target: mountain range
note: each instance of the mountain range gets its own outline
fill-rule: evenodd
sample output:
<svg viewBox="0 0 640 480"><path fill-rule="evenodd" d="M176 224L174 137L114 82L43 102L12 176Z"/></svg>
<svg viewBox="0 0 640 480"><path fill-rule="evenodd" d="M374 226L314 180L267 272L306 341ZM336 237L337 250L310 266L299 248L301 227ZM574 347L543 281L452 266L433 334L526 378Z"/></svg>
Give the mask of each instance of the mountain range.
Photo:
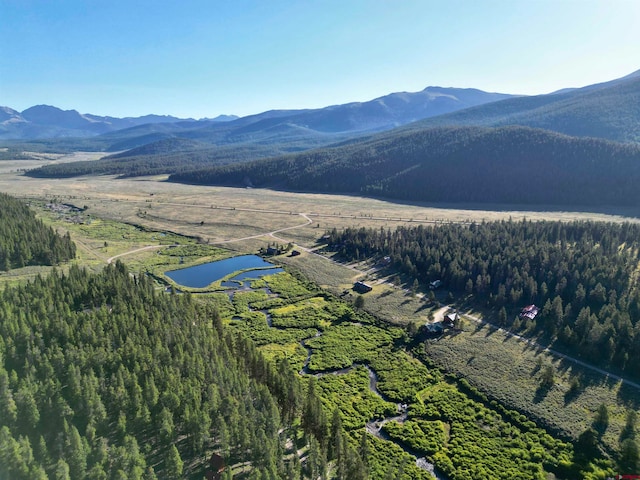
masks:
<svg viewBox="0 0 640 480"><path fill-rule="evenodd" d="M103 174L127 176L170 174L170 181L201 184L263 187L310 191L353 193L416 201L435 201L595 205L640 205L635 185L640 182L640 71L609 82L537 96L517 97L464 89L429 87L421 92L393 94L368 102L340 105L313 110L271 111L226 122L197 121L145 124L92 137L93 145L115 153L98 161L53 165L29 172L30 176L51 177Z"/></svg>
<svg viewBox="0 0 640 480"><path fill-rule="evenodd" d="M577 89L566 89L551 94L516 98L475 107L414 123L411 127L417 129L446 125L469 126L494 126L519 125L545 129L574 136L590 136L625 142L640 142L640 70L622 78Z"/></svg>
<svg viewBox="0 0 640 480"><path fill-rule="evenodd" d="M216 139L229 132L229 128L217 129L220 123L232 123L234 136L251 138L256 132L275 130L275 128L332 134L337 133L385 130L421 119L511 97L511 95L485 92L475 89L429 87L420 92L412 93L395 93L366 102L356 102L317 109L301 110L274 110L240 118L230 115L222 115L213 119L204 119L199 121L168 116L151 115L125 118L103 117L44 105L34 106L22 112L18 112L8 107L0 107L0 139L19 139L26 140L62 137L90 137L110 132L115 132L144 125L141 129L121 133L123 138L156 133L164 136L189 130L192 138L203 138L212 137Z"/></svg>
<svg viewBox="0 0 640 480"><path fill-rule="evenodd" d="M105 133L129 128L145 124L174 123L186 120L175 117L166 115L147 115L139 117L129 117L121 118L88 114L81 114L75 110L64 110L50 105L37 105L20 112L8 107L0 107L0 139L29 139L72 137L89 137ZM209 121L229 121L234 120L238 117L223 115ZM194 122L193 118L185 121Z"/></svg>

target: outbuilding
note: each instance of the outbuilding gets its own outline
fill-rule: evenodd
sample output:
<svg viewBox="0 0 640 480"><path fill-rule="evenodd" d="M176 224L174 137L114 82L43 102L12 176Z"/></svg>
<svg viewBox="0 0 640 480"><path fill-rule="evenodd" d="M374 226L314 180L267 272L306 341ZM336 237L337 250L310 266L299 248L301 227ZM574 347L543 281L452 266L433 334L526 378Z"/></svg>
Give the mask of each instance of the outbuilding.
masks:
<svg viewBox="0 0 640 480"><path fill-rule="evenodd" d="M358 281L354 283L353 290L361 294L369 292L373 289L371 286L361 281Z"/></svg>

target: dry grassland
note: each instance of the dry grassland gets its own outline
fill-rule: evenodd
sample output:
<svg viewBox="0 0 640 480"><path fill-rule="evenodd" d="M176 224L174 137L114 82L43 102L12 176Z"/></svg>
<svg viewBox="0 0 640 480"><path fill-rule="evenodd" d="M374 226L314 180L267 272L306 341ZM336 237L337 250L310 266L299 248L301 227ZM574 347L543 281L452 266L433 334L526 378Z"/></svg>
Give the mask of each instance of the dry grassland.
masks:
<svg viewBox="0 0 640 480"><path fill-rule="evenodd" d="M640 209L599 210L594 212L565 210L556 207L534 211L519 207L485 206L481 209L459 205L429 205L405 204L354 196L282 192L269 190L180 185L166 182L164 177L147 177L131 179L116 179L110 176L67 179L33 179L17 174L16 168L32 168L41 163L97 159L101 154L93 153L78 153L64 156L50 155L40 161L0 161L0 191L20 197L56 198L60 201L89 206L90 211L99 216L200 237L213 243L224 242L262 235L265 242L275 240L267 234L280 229L301 226L276 234L280 238L310 248L325 231L334 228L356 227L393 228L399 225L436 224L440 222L464 222L527 218L533 220L569 220L640 221ZM312 223L307 222L300 214L306 214Z"/></svg>

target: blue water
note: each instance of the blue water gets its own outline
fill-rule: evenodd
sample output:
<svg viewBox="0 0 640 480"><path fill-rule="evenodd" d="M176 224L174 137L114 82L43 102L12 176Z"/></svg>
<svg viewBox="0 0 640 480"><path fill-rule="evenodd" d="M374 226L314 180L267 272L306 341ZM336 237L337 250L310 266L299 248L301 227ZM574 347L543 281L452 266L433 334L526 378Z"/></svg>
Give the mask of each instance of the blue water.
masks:
<svg viewBox="0 0 640 480"><path fill-rule="evenodd" d="M231 278L226 281L221 283L221 286L228 287L238 287L238 284L242 284L244 280L251 279L257 279L261 278L265 276L280 273L285 271L282 268L278 267L274 268L255 270L250 270L239 274Z"/></svg>
<svg viewBox="0 0 640 480"><path fill-rule="evenodd" d="M232 273L240 270L265 268L274 267L272 263L267 262L257 255L244 255L214 262L204 264L182 269L164 272L165 274L175 282L180 285L193 288L203 288L216 281ZM256 272L245 272L253 274L253 279L265 274L256 275Z"/></svg>

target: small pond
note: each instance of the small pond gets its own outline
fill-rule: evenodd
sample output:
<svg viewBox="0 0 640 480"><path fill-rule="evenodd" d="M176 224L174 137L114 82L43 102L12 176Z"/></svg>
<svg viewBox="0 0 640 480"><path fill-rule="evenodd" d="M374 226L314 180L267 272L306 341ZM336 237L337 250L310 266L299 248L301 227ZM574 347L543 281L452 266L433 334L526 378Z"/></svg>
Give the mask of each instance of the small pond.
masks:
<svg viewBox="0 0 640 480"><path fill-rule="evenodd" d="M242 273L232 279L237 280L242 280L239 276L251 273L251 278L256 278L274 273L276 269L274 265L268 262L256 255L244 255L182 269L169 271L164 274L180 285L192 288L203 288L216 281L236 271L251 269L267 269L262 271L259 270Z"/></svg>

